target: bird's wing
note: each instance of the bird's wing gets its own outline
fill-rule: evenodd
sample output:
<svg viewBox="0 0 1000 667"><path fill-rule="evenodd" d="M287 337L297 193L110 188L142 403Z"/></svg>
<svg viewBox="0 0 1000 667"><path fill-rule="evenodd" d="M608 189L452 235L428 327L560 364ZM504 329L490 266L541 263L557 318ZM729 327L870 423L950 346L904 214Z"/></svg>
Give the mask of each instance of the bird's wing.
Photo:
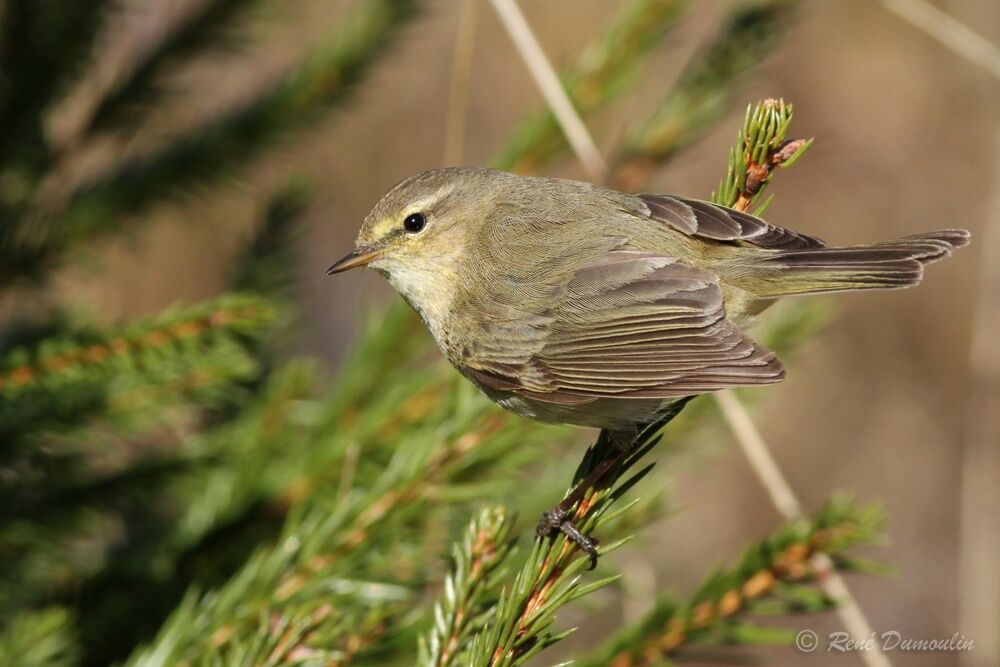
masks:
<svg viewBox="0 0 1000 667"><path fill-rule="evenodd" d="M678 259L629 250L613 250L597 257L551 291L551 297L532 320L517 323L516 332L501 323L488 325L482 343L496 350L515 347L524 352L522 356L490 354L490 350L479 350L465 367L482 384L535 399L557 403L581 403L603 397L632 398L666 398L692 395L730 387L768 384L782 380L784 369L772 353L754 342L726 318L721 290L715 277L707 271L681 263ZM512 336L526 344L512 343Z"/></svg>
<svg viewBox="0 0 1000 667"><path fill-rule="evenodd" d="M773 225L755 216L704 201L666 195L644 193L637 196L645 208L641 212L651 218L664 223L688 235L717 241L744 242L761 248L779 250L793 250L825 247L825 243L817 238Z"/></svg>

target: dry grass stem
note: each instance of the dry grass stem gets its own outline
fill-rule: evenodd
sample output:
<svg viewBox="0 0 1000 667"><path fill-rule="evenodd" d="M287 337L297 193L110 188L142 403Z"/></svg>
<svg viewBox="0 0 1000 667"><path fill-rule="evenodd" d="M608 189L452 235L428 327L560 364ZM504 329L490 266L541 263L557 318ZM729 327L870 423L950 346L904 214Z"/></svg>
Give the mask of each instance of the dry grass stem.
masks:
<svg viewBox="0 0 1000 667"><path fill-rule="evenodd" d="M882 0L882 4L890 11L933 38L950 50L968 61L987 70L1000 81L1000 48L945 12L924 0Z"/></svg>
<svg viewBox="0 0 1000 667"><path fill-rule="evenodd" d="M469 96L469 88L472 72L476 30L477 0L462 0L456 30L452 70L450 84L443 154L443 166L453 166L462 164L464 158L466 118Z"/></svg>
<svg viewBox="0 0 1000 667"><path fill-rule="evenodd" d="M514 0L490 0L493 6L539 88L571 147L593 180L603 183L607 177L607 166L583 121L573 106L554 69L542 50L537 39Z"/></svg>
<svg viewBox="0 0 1000 667"><path fill-rule="evenodd" d="M973 313L972 332L968 365L971 388L968 403L962 457L960 510L959 599L959 629L976 640L976 651L962 652L960 659L963 665L981 667L1000 664L1000 636L996 631L1000 626L1000 559L1000 524L996 519L996 508L1000 506L1000 489L995 482L1000 476L1000 412L995 407L1000 404L1000 356L996 355L995 336L1000 327L1000 303L996 297L1000 292L1000 131L995 140L995 162L985 234L978 244L981 249L980 268Z"/></svg>

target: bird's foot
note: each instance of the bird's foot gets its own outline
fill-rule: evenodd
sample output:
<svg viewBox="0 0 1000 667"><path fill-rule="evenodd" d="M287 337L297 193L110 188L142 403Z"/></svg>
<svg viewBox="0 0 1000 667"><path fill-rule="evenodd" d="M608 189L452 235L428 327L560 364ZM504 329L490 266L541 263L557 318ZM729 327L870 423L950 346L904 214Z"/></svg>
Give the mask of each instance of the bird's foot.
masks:
<svg viewBox="0 0 1000 667"><path fill-rule="evenodd" d="M540 538L546 538L557 532L562 532L584 552L590 559L591 563L589 569L593 570L597 566L598 554L597 548L598 542L595 538L584 534L577 528L569 517L568 511L560 505L551 511L543 512L542 517L536 529L536 535Z"/></svg>

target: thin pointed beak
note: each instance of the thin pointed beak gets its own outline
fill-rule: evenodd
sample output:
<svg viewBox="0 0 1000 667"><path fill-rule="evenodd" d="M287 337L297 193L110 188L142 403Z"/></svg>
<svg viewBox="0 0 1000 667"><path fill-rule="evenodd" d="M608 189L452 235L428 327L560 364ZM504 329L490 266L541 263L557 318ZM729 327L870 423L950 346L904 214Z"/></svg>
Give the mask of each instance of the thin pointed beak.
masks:
<svg viewBox="0 0 1000 667"><path fill-rule="evenodd" d="M331 275L353 268L366 265L377 258L381 253L381 248L365 247L359 247L335 262L327 269L326 274Z"/></svg>

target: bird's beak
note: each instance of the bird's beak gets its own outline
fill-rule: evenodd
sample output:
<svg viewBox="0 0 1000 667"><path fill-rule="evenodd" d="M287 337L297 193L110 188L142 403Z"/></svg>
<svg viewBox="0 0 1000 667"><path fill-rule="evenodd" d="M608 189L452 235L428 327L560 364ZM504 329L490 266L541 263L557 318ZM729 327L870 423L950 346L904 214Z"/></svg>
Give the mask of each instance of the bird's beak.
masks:
<svg viewBox="0 0 1000 667"><path fill-rule="evenodd" d="M335 262L327 269L326 274L329 275L345 271L352 268L366 265L380 256L382 249L377 247L368 247L362 246L355 249L350 253Z"/></svg>

